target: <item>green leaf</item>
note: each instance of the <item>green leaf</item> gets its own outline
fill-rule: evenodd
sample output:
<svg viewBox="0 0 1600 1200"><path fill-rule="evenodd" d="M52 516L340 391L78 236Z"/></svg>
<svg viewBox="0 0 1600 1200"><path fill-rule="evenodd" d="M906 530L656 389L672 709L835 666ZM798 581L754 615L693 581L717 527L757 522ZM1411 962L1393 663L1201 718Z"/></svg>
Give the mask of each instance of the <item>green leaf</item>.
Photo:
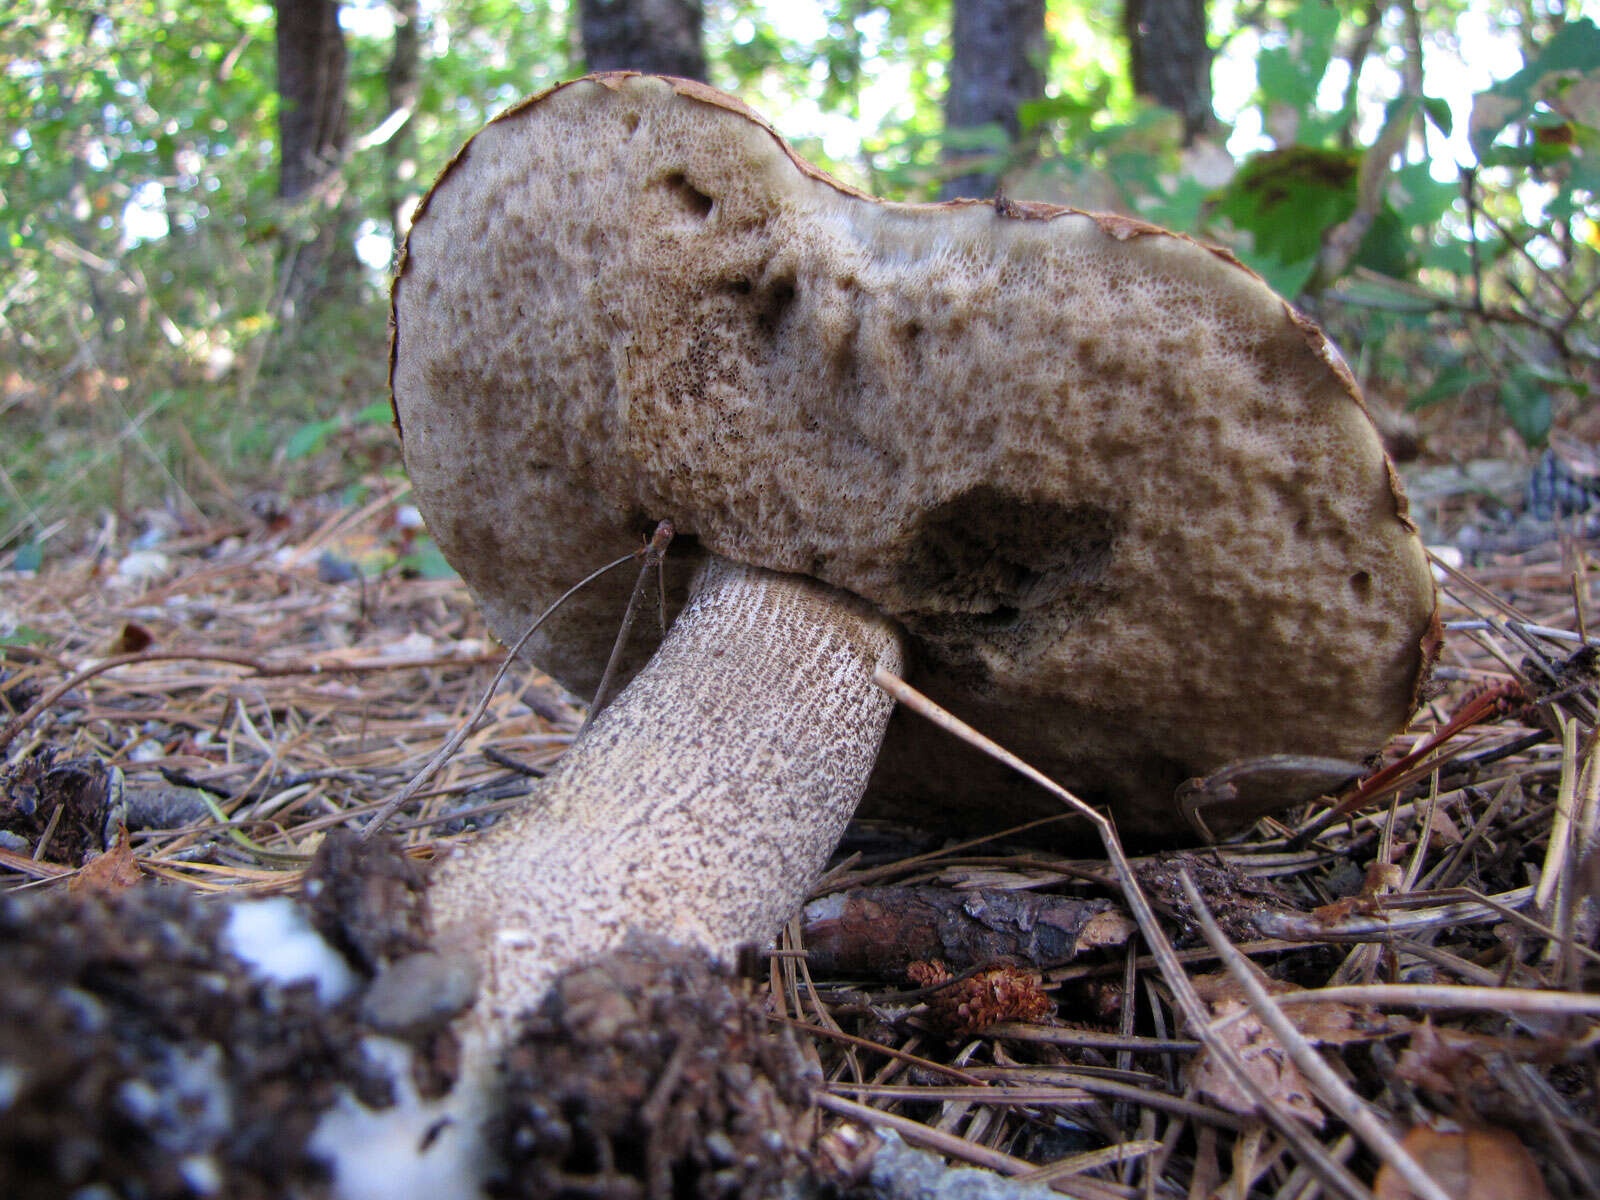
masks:
<svg viewBox="0 0 1600 1200"><path fill-rule="evenodd" d="M35 646L49 643L52 639L48 633L21 624L8 634L0 636L0 647L7 646Z"/></svg>
<svg viewBox="0 0 1600 1200"><path fill-rule="evenodd" d="M1462 362L1439 373L1432 385L1410 399L1407 405L1408 410L1415 411L1442 401L1458 399L1467 390L1489 381L1490 377L1486 372L1474 370Z"/></svg>
<svg viewBox="0 0 1600 1200"><path fill-rule="evenodd" d="M329 419L306 424L299 428L290 438L284 448L285 457L291 461L306 457L320 450L328 435L339 428L340 422L336 419Z"/></svg>
<svg viewBox="0 0 1600 1200"><path fill-rule="evenodd" d="M1460 198L1460 186L1454 181L1442 182L1433 178L1429 162L1404 165L1394 173L1388 192L1389 199L1401 220L1409 227L1434 226L1450 211Z"/></svg>
<svg viewBox="0 0 1600 1200"><path fill-rule="evenodd" d="M415 551L399 559L398 565L407 572L430 580L445 580L457 578L457 574L430 538L420 543Z"/></svg>
<svg viewBox="0 0 1600 1200"><path fill-rule="evenodd" d="M1453 115L1448 102L1440 98L1423 96L1421 101L1423 109L1428 118L1444 136L1450 137L1453 127Z"/></svg>
<svg viewBox="0 0 1600 1200"><path fill-rule="evenodd" d="M1291 300L1298 296L1310 278L1317 261L1316 256L1296 261L1285 262L1269 255L1252 252L1240 253L1240 258L1261 276L1276 293Z"/></svg>
<svg viewBox="0 0 1600 1200"><path fill-rule="evenodd" d="M1423 267L1464 277L1470 274L1473 268L1472 249L1465 243L1454 238L1446 240L1434 240L1421 243L1418 260Z"/></svg>
<svg viewBox="0 0 1600 1200"><path fill-rule="evenodd" d="M1589 17L1564 24L1531 62L1515 74L1483 92L1475 100L1471 140L1475 151L1483 160L1490 147L1506 128L1527 121L1542 98L1551 76L1572 72L1583 74L1593 70L1600 61L1600 29Z"/></svg>
<svg viewBox="0 0 1600 1200"><path fill-rule="evenodd" d="M1259 155L1244 165L1219 198L1214 211L1251 235L1251 247L1241 255L1252 267L1273 279L1296 277L1303 286L1321 250L1324 232L1348 217L1355 208L1359 154L1298 146Z"/></svg>
<svg viewBox="0 0 1600 1200"><path fill-rule="evenodd" d="M38 571L42 565L43 557L43 549L42 544L35 540L30 540L19 545L14 554L12 569L18 571Z"/></svg>
<svg viewBox="0 0 1600 1200"><path fill-rule="evenodd" d="M1386 204L1376 215L1372 225L1362 240L1354 264L1391 277L1400 278L1408 275L1415 260L1414 247L1408 226L1392 208Z"/></svg>
<svg viewBox="0 0 1600 1200"><path fill-rule="evenodd" d="M1288 41L1286 45L1262 50L1257 62L1257 80L1259 92L1271 102L1290 105L1302 118L1315 113L1318 90L1333 56L1340 19L1338 7L1327 0L1313 0L1291 8L1287 23Z"/></svg>
<svg viewBox="0 0 1600 1200"><path fill-rule="evenodd" d="M1438 305L1425 296L1418 296L1411 290L1383 280L1358 278L1342 280L1329 297L1345 304L1385 311L1402 312L1433 312Z"/></svg>
<svg viewBox="0 0 1600 1200"><path fill-rule="evenodd" d="M390 400L383 400L369 404L356 413L352 420L353 424L389 424L393 419L393 408Z"/></svg>
<svg viewBox="0 0 1600 1200"><path fill-rule="evenodd" d="M1540 446L1546 439L1550 431L1552 419L1552 401L1548 385L1526 369L1519 368L1506 377L1500 385L1499 396L1501 405L1519 436L1530 446Z"/></svg>
<svg viewBox="0 0 1600 1200"><path fill-rule="evenodd" d="M1514 98L1528 98L1536 92L1547 76L1559 72L1574 71L1581 74L1593 70L1600 62L1600 29L1592 19L1586 17L1563 25L1540 52L1534 62L1490 90Z"/></svg>

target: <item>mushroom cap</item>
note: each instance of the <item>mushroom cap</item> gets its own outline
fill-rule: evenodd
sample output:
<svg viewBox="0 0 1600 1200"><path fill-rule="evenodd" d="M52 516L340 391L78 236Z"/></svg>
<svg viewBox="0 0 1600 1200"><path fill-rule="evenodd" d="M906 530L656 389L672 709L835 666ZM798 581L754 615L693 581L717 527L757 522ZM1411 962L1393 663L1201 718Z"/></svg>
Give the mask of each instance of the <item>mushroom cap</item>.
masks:
<svg viewBox="0 0 1600 1200"><path fill-rule="evenodd" d="M1398 486L1348 368L1318 329L1227 253L1127 218L1004 201L921 205L880 202L810 167L741 102L696 82L622 72L588 77L533 96L489 123L457 155L419 208L395 282L391 382L407 467L428 526L502 640L512 641L578 577L636 546L659 518L675 523L673 602L699 552L815 577L867 599L898 620L912 638L911 682L1091 801L1109 803L1126 834L1183 833L1175 787L1238 760L1285 753L1363 760L1406 722L1438 638L1433 580ZM1056 802L903 713L894 722L863 811L988 830L1058 811ZM531 640L527 656L580 694L599 680L632 580L616 577L581 594ZM1235 802L1207 815L1213 829L1315 794L1329 778L1249 775Z"/></svg>

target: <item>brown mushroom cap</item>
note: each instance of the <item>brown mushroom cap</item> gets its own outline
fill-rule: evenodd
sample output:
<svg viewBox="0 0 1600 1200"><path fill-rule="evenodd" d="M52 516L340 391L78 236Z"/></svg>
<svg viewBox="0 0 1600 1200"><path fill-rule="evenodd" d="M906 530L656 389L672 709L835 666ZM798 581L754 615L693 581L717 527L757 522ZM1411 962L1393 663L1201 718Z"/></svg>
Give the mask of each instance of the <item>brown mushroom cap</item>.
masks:
<svg viewBox="0 0 1600 1200"><path fill-rule="evenodd" d="M1363 759L1407 720L1436 634L1434 583L1396 483L1348 369L1318 330L1229 255L1135 221L1035 204L887 204L843 186L796 158L773 130L736 100L690 82L617 72L553 88L496 118L461 151L419 209L394 294L393 390L408 468L432 534L508 642L573 581L669 517L687 545L774 570L805 573L870 600L912 635L912 682L1047 772L1113 809L1126 832L1181 833L1175 785L1234 761L1278 753ZM989 828L1057 811L1055 801L971 760L945 736L896 716L866 809ZM579 693L599 679L631 580L593 590L537 636L528 656ZM1234 815L1296 801L1328 779L1247 781Z"/></svg>

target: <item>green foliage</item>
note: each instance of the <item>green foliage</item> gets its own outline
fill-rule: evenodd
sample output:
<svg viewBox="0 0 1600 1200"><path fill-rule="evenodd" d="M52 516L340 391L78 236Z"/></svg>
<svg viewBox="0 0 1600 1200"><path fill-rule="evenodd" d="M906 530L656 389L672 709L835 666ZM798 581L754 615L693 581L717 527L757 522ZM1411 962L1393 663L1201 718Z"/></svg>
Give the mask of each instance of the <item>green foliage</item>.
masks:
<svg viewBox="0 0 1600 1200"><path fill-rule="evenodd" d="M1226 241L1281 291L1312 305L1336 328L1370 344L1414 347L1427 338L1420 381L1415 359L1395 364L1396 374L1414 382L1421 406L1464 395L1493 394L1518 435L1537 446L1563 413L1574 414L1587 400L1600 363L1596 326L1600 265L1600 153L1600 32L1591 20L1553 20L1547 32L1525 28L1524 67L1474 98L1469 140L1479 165L1456 172L1439 156L1457 121L1441 97L1414 61L1379 123L1356 101L1361 89L1346 84L1336 108L1326 107L1335 66L1347 76L1361 65L1340 60L1355 31L1334 4L1314 3L1291 8L1257 59L1258 106L1263 125L1293 138L1249 157L1203 209L1201 231ZM1425 10L1420 35L1444 43L1457 17L1452 11ZM1380 27L1364 62L1378 61L1389 33Z"/></svg>
<svg viewBox="0 0 1600 1200"><path fill-rule="evenodd" d="M284 235L309 236L305 215L277 200L277 103L273 8L260 0L222 0L199 6L171 0L116 0L97 9L67 8L47 0L14 0L0 9L0 399L0 547L51 534L57 514L164 504L186 513L233 501L229 492L262 484L295 490L319 486L322 474L304 467L384 395L386 324L382 272L372 271L344 307L322 312L313 326L284 329L274 316ZM505 0L451 0L423 6L421 85L405 126L404 155L371 134L391 115L385 75L392 49L388 10L380 0L349 0L345 7L350 153L341 174L348 214L376 244L392 236L396 192L419 194L467 134L497 109L567 70L565 15L556 5Z"/></svg>
<svg viewBox="0 0 1600 1200"><path fill-rule="evenodd" d="M394 419L390 403L386 399L370 404L348 418L342 416L317 420L303 425L293 433L283 447L283 457L290 462L311 456L323 450L333 434L359 426L388 426Z"/></svg>
<svg viewBox="0 0 1600 1200"><path fill-rule="evenodd" d="M1361 163L1360 152L1304 146L1294 146L1257 155L1246 162L1213 203L1212 214L1253 235L1247 259L1281 294L1298 296L1315 270L1325 232L1350 217L1355 210Z"/></svg>
<svg viewBox="0 0 1600 1200"><path fill-rule="evenodd" d="M1323 80L1332 62L1342 18L1338 7L1327 0L1313 0L1290 8L1285 17L1282 43L1265 47L1257 61L1258 104L1282 106L1291 110L1302 124L1300 136L1306 145L1318 145L1354 115L1346 108L1330 114L1319 110L1318 102Z"/></svg>

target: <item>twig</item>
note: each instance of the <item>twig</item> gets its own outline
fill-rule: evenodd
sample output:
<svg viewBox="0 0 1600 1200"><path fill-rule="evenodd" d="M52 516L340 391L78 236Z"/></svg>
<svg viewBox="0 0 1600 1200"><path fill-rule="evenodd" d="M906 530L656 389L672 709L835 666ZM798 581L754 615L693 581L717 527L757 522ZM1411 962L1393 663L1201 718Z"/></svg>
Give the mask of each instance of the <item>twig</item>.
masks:
<svg viewBox="0 0 1600 1200"><path fill-rule="evenodd" d="M643 559L638 576L621 620L616 637L594 697L577 733L583 733L609 700L616 673L641 604L646 582L653 566L663 571L666 552L674 535L674 528L670 521L664 520L658 523L642 555ZM661 617L665 633L665 597L663 588Z"/></svg>
<svg viewBox="0 0 1600 1200"><path fill-rule="evenodd" d="M841 1116L867 1125L894 1130L908 1145L917 1146L1009 1176L1019 1176L1036 1170L1036 1165L964 1138L938 1130L919 1122L827 1093L819 1093L816 1097L817 1106ZM1053 1181L1052 1186L1067 1195L1092 1200L1127 1194L1120 1189L1097 1181L1067 1177Z"/></svg>
<svg viewBox="0 0 1600 1200"><path fill-rule="evenodd" d="M1410 1007L1434 1010L1458 1010L1514 1012L1569 1016L1578 1015L1600 1016L1600 995L1503 987L1482 987L1440 984L1369 984L1336 986L1286 993L1275 997L1277 1004L1338 1003L1393 1007Z"/></svg>
<svg viewBox="0 0 1600 1200"><path fill-rule="evenodd" d="M1320 943L1387 941L1432 928L1503 919L1503 911L1475 900L1466 900L1418 910L1396 910L1379 900L1377 912L1332 919L1296 912L1264 911L1254 916L1253 923L1262 935L1289 941ZM1532 886L1501 894L1495 898L1508 906L1526 904L1534 895Z"/></svg>
<svg viewBox="0 0 1600 1200"><path fill-rule="evenodd" d="M900 703L1039 784L1073 811L1087 817L1095 826L1114 868L1125 900L1191 1028L1226 1067L1263 1116L1315 1169L1324 1186L1351 1200L1368 1200L1367 1191L1346 1168L1331 1159L1317 1141L1293 1117L1279 1111L1242 1062L1236 1050L1210 1027L1209 1013L1190 982L1169 939L1161 927L1138 882L1110 819L1009 751L977 731L896 676L879 667L873 680ZM1428 1200L1449 1200L1439 1196Z"/></svg>
<svg viewBox="0 0 1600 1200"><path fill-rule="evenodd" d="M539 616L508 650L494 676L486 687L471 714L461 723L442 747L399 793L383 804L362 832L362 841L372 838L395 811L415 795L456 751L486 710L496 690L525 644L547 619L557 611L572 595L603 575L635 558L637 551L617 559L593 572L567 590Z"/></svg>
<svg viewBox="0 0 1600 1200"><path fill-rule="evenodd" d="M1256 1016L1270 1030L1318 1094L1318 1098L1348 1125L1380 1159L1395 1170L1420 1200L1453 1200L1399 1143L1367 1105L1345 1085L1282 1012L1259 979L1252 964L1227 940L1185 868L1179 870L1179 882L1208 943L1216 950L1230 974L1244 992Z"/></svg>

